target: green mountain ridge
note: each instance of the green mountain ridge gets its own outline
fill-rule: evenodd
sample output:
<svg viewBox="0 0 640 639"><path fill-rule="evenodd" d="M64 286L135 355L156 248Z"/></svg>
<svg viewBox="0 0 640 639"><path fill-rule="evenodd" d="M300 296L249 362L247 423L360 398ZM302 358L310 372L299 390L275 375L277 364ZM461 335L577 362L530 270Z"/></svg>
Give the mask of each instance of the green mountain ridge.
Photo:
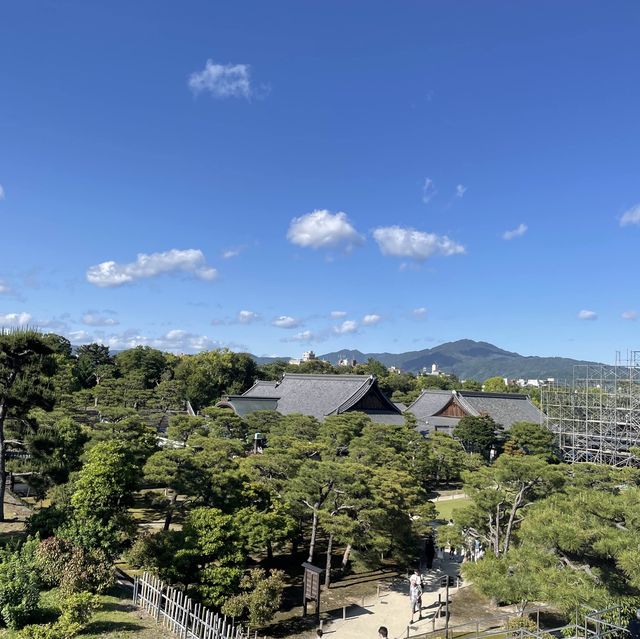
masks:
<svg viewBox="0 0 640 639"><path fill-rule="evenodd" d="M507 351L487 342L464 339L441 344L432 348L400 353L381 352L377 353L364 353L358 350L346 349L323 354L317 356L335 364L342 358L354 359L362 364L372 357L387 366L395 366L404 371L416 373L425 368L429 371L434 363L445 373L452 373L462 379L475 379L480 381L495 376L517 379L541 379L554 378L559 381L572 379L575 365L598 364L595 362L559 357L524 356L518 353ZM260 363L267 363L288 357L280 358L255 358Z"/></svg>

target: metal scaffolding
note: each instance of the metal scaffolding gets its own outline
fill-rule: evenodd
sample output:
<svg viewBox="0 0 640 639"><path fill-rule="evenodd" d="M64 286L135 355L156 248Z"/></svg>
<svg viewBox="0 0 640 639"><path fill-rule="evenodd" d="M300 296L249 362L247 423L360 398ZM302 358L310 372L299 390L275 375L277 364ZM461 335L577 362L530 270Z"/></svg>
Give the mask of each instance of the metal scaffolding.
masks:
<svg viewBox="0 0 640 639"><path fill-rule="evenodd" d="M623 358L618 351L614 366L598 365L574 365L573 380L569 383L554 383L542 389L541 396L542 407L547 417L547 427L557 435L558 443L565 460L569 462L594 462L618 466L637 465L640 460L630 450L634 448L640 448L640 351L631 351Z"/></svg>

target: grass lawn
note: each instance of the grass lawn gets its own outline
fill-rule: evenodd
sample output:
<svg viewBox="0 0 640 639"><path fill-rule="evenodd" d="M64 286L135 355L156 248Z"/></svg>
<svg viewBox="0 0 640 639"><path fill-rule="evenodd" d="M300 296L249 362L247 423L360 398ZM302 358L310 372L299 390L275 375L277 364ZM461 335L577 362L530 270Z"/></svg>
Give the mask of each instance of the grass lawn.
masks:
<svg viewBox="0 0 640 639"><path fill-rule="evenodd" d="M109 594L100 597L101 606L92 621L78 637L89 639L167 639L175 637L156 624L155 621L132 605L129 589L118 585ZM56 600L56 591L42 592L41 601L41 607L43 611L43 620L55 620ZM14 639L18 638L18 632L5 629L0 631L0 639Z"/></svg>
<svg viewBox="0 0 640 639"><path fill-rule="evenodd" d="M461 498L459 499L454 499L435 502L435 504L438 514L438 518L442 520L448 520L454 518L453 515L456 509L466 505L471 501L467 498Z"/></svg>

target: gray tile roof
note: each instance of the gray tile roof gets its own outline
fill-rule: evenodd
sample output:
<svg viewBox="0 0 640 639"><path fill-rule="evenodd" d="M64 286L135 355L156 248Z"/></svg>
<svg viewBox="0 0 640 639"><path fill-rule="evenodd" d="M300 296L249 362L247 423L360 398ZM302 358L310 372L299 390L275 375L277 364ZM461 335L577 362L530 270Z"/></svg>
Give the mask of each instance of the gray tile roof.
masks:
<svg viewBox="0 0 640 639"><path fill-rule="evenodd" d="M455 391L425 390L407 410L413 413L420 422L428 422L433 425L439 419L455 420L456 424L458 419L445 417L437 418L433 417L445 407L452 398L470 415L475 416L487 414L497 423L508 429L514 422L525 421L543 424L546 416L530 400L526 395L502 393L489 393L469 391Z"/></svg>
<svg viewBox="0 0 640 639"><path fill-rule="evenodd" d="M452 391L446 390L423 390L421 394L406 410L414 414L417 419L421 420L433 415L443 409L453 397Z"/></svg>
<svg viewBox="0 0 640 639"><path fill-rule="evenodd" d="M262 410L268 410L277 411L278 398L274 397L256 397L230 396L225 400L218 402L217 406L222 407L231 407L241 417L250 413Z"/></svg>
<svg viewBox="0 0 640 639"><path fill-rule="evenodd" d="M398 418L402 421L403 419L397 407L381 393L375 377L366 375L317 375L285 373L281 381L259 381L243 394L242 398L277 398L277 410L283 414L299 413L316 417L321 420L328 415L342 413L351 409L362 399L370 393L378 395L387 406L384 410L366 411L374 421L389 423ZM228 399L233 404L233 397Z"/></svg>
<svg viewBox="0 0 640 639"><path fill-rule="evenodd" d="M476 415L488 414L497 423L508 429L514 423L520 421L526 421L540 424L544 423L545 417L544 413L535 406L526 395L512 394L488 393L465 391L458 391L458 399L463 407L470 407Z"/></svg>

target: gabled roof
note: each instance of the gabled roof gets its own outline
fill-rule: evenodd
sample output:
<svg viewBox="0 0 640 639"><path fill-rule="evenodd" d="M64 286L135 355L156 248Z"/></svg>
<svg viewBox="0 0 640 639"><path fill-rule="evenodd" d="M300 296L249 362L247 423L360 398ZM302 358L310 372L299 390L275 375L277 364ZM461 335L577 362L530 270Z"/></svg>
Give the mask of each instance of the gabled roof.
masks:
<svg viewBox="0 0 640 639"><path fill-rule="evenodd" d="M417 419L425 419L436 414L441 410L451 401L453 396L452 391L446 390L423 390L420 395L406 410L414 414Z"/></svg>
<svg viewBox="0 0 640 639"><path fill-rule="evenodd" d="M468 415L473 416L488 415L497 423L508 429L514 423L520 421L543 423L546 416L532 403L527 395L503 393L488 393L462 390L458 391L424 390L421 394L407 410L415 415L417 419L435 423L432 418L440 413L446 406L452 402L458 406Z"/></svg>
<svg viewBox="0 0 640 639"><path fill-rule="evenodd" d="M457 391L457 398L461 406L470 410L470 414L477 415L487 414L497 423L508 429L514 422L524 421L542 424L546 416L532 403L527 395L500 393L487 393L467 391Z"/></svg>
<svg viewBox="0 0 640 639"><path fill-rule="evenodd" d="M386 421L397 419L403 421L400 410L381 392L375 376L361 375L317 375L285 373L280 381L258 381L239 398L229 397L227 401L234 406L253 398L277 398L277 411L283 414L299 413L316 417L321 420L328 415L344 413L350 410L358 410L357 404L366 398L375 398L379 407L370 411L365 409L374 421Z"/></svg>

